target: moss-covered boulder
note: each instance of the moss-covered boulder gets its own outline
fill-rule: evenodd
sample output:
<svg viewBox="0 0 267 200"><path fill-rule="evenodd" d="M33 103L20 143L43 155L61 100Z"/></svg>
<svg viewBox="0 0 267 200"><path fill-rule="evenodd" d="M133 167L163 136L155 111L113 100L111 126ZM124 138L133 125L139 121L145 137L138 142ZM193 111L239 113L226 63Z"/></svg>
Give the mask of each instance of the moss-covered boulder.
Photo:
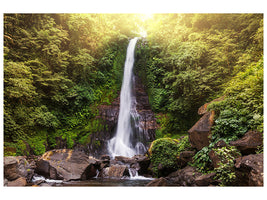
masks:
<svg viewBox="0 0 267 200"><path fill-rule="evenodd" d="M168 138L161 138L154 141L151 145L149 149L149 155L151 162L151 167L154 174L154 175L159 177L162 176L166 176L172 172L176 171L179 168L178 159L181 152L186 150L190 148L191 147L187 136L179 140Z"/></svg>

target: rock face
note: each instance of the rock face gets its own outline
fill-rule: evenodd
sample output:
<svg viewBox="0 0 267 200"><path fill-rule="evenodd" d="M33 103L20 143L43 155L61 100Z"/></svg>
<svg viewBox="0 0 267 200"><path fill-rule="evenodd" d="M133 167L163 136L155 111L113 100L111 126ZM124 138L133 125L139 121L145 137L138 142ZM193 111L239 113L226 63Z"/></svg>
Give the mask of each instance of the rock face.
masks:
<svg viewBox="0 0 267 200"><path fill-rule="evenodd" d="M118 97L109 105L101 105L98 107L99 113L98 118L102 119L103 123L107 130L95 133L90 135L90 142L84 150L92 156L98 158L99 155L108 154L107 149L108 141L114 136L116 128L118 122L118 118L120 105L120 95L118 92ZM134 77L134 86L133 91L136 97L136 103L137 103L136 107L137 111L140 116L139 121L140 126L142 129L142 133L147 144L155 139L155 131L157 127L156 118L155 120L154 114L151 109L148 98L143 85L138 77Z"/></svg>
<svg viewBox="0 0 267 200"><path fill-rule="evenodd" d="M12 181L12 184L11 182L7 184L8 186L11 184L14 186L21 186L26 185L25 182L30 182L31 179L34 173L34 172L30 165L25 158L26 157L20 156L16 156L18 157L12 156L7 156L9 157L4 157L4 178L7 179L8 183L10 181ZM17 185L20 183L22 185ZM22 181L22 177L24 181Z"/></svg>
<svg viewBox="0 0 267 200"><path fill-rule="evenodd" d="M165 177L167 180L169 185L184 186L196 186L196 180L195 182L196 177L198 177L202 175L202 174L197 171L196 168L190 166L186 166L185 168L178 170L177 171L170 174L166 177Z"/></svg>
<svg viewBox="0 0 267 200"><path fill-rule="evenodd" d="M197 177L195 180L195 182L197 186L208 186L213 185L217 185L220 183L216 180L214 180L214 178L216 174L217 173L209 173L211 174L207 174Z"/></svg>
<svg viewBox="0 0 267 200"><path fill-rule="evenodd" d="M26 178L22 177L19 177L19 178L13 181L8 182L7 185L8 186L26 186L27 184Z"/></svg>
<svg viewBox="0 0 267 200"><path fill-rule="evenodd" d="M195 125L188 131L189 135L189 140L193 148L197 148L195 149L200 150L204 147L209 145L209 137L211 133L211 128L213 124L213 121L215 113L213 112L207 112L209 113L205 113Z"/></svg>
<svg viewBox="0 0 267 200"><path fill-rule="evenodd" d="M224 98L224 96L221 97L216 99L210 102L205 104L199 108L198 113L199 115L203 115L195 125L188 131L189 135L189 139L192 146L192 147L198 149L196 150L200 150L204 147L209 145L210 141L209 142L209 137L211 134L211 128L214 122L214 120L215 112L213 111L208 112L207 109L208 105L214 102L222 101Z"/></svg>
<svg viewBox="0 0 267 200"><path fill-rule="evenodd" d="M102 172L101 177L104 178L116 178L120 179L124 176L129 176L128 167L125 165L121 165L115 164L117 165L113 165L109 167L103 169Z"/></svg>
<svg viewBox="0 0 267 200"><path fill-rule="evenodd" d="M255 131L248 131L241 139L234 141L230 142L230 145L234 146L238 147L237 148L243 155L254 154L258 147L263 145L263 133L262 133Z"/></svg>
<svg viewBox="0 0 267 200"><path fill-rule="evenodd" d="M236 168L237 180L237 184L243 186L245 185L250 186L263 186L263 154L250 154L252 155L248 155L241 158L236 159L235 168Z"/></svg>
<svg viewBox="0 0 267 200"><path fill-rule="evenodd" d="M166 179L162 177L161 178L153 180L146 185L147 186L167 186L168 184Z"/></svg>
<svg viewBox="0 0 267 200"><path fill-rule="evenodd" d="M96 171L99 166L99 164L97 160L93 158L88 157L84 152L79 151L75 151L67 149L61 149L57 150L47 151L37 162L35 172L50 179L62 179L66 181L71 180L85 180L93 177L96 175Z"/></svg>

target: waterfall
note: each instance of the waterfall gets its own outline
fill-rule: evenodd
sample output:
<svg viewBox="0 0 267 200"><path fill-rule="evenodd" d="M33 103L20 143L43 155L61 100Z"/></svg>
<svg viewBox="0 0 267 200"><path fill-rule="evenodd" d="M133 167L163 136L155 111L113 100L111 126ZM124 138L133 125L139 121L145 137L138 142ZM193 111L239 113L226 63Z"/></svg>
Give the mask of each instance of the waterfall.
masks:
<svg viewBox="0 0 267 200"><path fill-rule="evenodd" d="M131 157L137 154L145 153L146 149L142 142L142 131L139 125L139 115L136 110L136 99L133 93L132 88L134 81L133 71L134 61L134 56L135 46L137 42L138 38L133 38L135 39L131 39L127 49L127 53L124 68L124 72L122 86L120 96L120 108L117 128L115 136L108 142L108 150L112 157L118 156L122 156Z"/></svg>

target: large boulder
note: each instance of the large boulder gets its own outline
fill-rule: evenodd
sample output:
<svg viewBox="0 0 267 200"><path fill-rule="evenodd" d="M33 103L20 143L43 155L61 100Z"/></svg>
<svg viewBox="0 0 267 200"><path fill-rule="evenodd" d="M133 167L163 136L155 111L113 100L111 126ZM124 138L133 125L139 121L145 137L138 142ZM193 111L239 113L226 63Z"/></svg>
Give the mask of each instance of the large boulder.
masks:
<svg viewBox="0 0 267 200"><path fill-rule="evenodd" d="M102 170L100 174L100 177L105 178L115 178L120 179L124 177L125 176L129 176L129 174L128 167L125 165L121 165L117 164L115 165L111 165L110 167L104 168Z"/></svg>
<svg viewBox="0 0 267 200"><path fill-rule="evenodd" d="M162 177L161 177L157 179L155 179L153 180L146 185L147 186L167 186L168 184L166 179Z"/></svg>
<svg viewBox="0 0 267 200"><path fill-rule="evenodd" d="M231 141L229 145L236 146L236 147L243 155L254 154L256 151L258 147L263 145L263 133L261 133L257 131L249 131L240 139L235 141Z"/></svg>
<svg viewBox="0 0 267 200"><path fill-rule="evenodd" d="M15 180L11 181L7 183L7 186L26 186L27 184L26 178L24 177L20 177Z"/></svg>
<svg viewBox="0 0 267 200"><path fill-rule="evenodd" d="M36 168L35 172L46 177L50 179L62 179L66 181L71 180L85 180L96 176L98 167L99 167L99 161L92 157L88 157L84 152L80 151L75 151L67 149L59 149L57 150L53 150L49 151L42 155L42 157L38 160L36 164Z"/></svg>
<svg viewBox="0 0 267 200"><path fill-rule="evenodd" d="M146 156L142 155L140 155L132 157L134 158L136 162L136 166L138 166L134 168L138 170L138 174L141 175L147 175L152 173L150 169L149 171L150 162L151 163L150 159Z"/></svg>
<svg viewBox="0 0 267 200"><path fill-rule="evenodd" d="M170 174L166 177L165 177L168 182L169 185L184 186L196 186L196 178L202 175L200 172L199 173L195 167L187 166L185 168L177 170L177 171Z"/></svg>
<svg viewBox="0 0 267 200"><path fill-rule="evenodd" d="M184 151L180 153L177 159L177 163L179 167L179 168L183 168L184 167L190 162L192 162L193 158L193 157L195 154L195 152L193 151Z"/></svg>
<svg viewBox="0 0 267 200"><path fill-rule="evenodd" d="M216 173L214 172L212 173L211 173L203 175L200 176L195 179L195 182L197 186L209 186L218 185L219 183L219 181L214 179L216 178L215 177Z"/></svg>
<svg viewBox="0 0 267 200"><path fill-rule="evenodd" d="M31 167L30 165L25 158L26 157L20 156L16 156L18 157L12 156L7 156L9 157L4 157L4 178L8 180L9 181L13 181L21 177L25 178L25 180L29 183L34 173L34 171Z"/></svg>
<svg viewBox="0 0 267 200"><path fill-rule="evenodd" d="M224 96L221 97L214 100L210 102L205 104L198 109L198 113L199 115L203 115L189 131L188 130L189 136L189 140L193 148L196 148L197 150L201 150L203 147L208 146L210 142L211 128L214 123L214 121L215 111L208 111L207 108L211 103L216 102L222 101L224 98Z"/></svg>
<svg viewBox="0 0 267 200"><path fill-rule="evenodd" d="M263 186L263 154L253 154L238 158L237 157L235 165L237 177L237 183L238 185L259 186Z"/></svg>
<svg viewBox="0 0 267 200"><path fill-rule="evenodd" d="M211 128L214 122L214 115L215 115L214 111L212 111L204 114L196 124L188 131L189 135L189 140L193 148L196 148L197 150L201 150L203 147L208 146L210 142Z"/></svg>

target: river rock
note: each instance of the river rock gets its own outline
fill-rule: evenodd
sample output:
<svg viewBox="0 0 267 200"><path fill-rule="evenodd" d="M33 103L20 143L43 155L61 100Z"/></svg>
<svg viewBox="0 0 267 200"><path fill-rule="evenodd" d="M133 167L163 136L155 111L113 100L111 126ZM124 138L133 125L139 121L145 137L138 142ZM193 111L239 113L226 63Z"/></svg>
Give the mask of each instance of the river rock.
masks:
<svg viewBox="0 0 267 200"><path fill-rule="evenodd" d="M96 176L97 172L96 172L99 165L99 161L92 157L88 157L84 152L79 151L75 151L67 149L60 149L58 150L53 150L49 151L42 155L42 156L37 162L36 173L44 176L50 179L62 179L66 181L71 180L85 180Z"/></svg>
<svg viewBox="0 0 267 200"><path fill-rule="evenodd" d="M5 178L9 181L13 181L21 177L23 177L27 180L29 183L34 173L34 171L31 167L30 165L25 158L26 157L20 156L7 156L9 157L4 157L4 178Z"/></svg>
<svg viewBox="0 0 267 200"><path fill-rule="evenodd" d="M168 184L166 179L162 177L159 178L154 180L153 180L146 185L147 186L167 186Z"/></svg>
<svg viewBox="0 0 267 200"><path fill-rule="evenodd" d="M27 181L25 177L20 177L15 180L11 181L10 180L7 184L7 186L26 186L27 185Z"/></svg>
<svg viewBox="0 0 267 200"><path fill-rule="evenodd" d="M258 147L263 145L263 133L261 133L257 131L249 131L240 139L235 141L231 141L229 145L236 146L238 150L242 153L242 155L254 154L256 151Z"/></svg>
<svg viewBox="0 0 267 200"><path fill-rule="evenodd" d="M168 182L170 185L183 186L195 186L197 185L195 179L196 181L196 178L202 175L200 172L198 172L196 168L191 166L186 166L185 168L177 170L177 171L170 174L166 177L165 177Z"/></svg>
<svg viewBox="0 0 267 200"><path fill-rule="evenodd" d="M214 111L212 111L204 114L196 124L188 131L189 135L189 140L191 144L192 147L198 149L196 150L201 150L203 147L208 146L210 142L210 138L209 137L211 134L211 128L214 122L214 118L215 114Z"/></svg>
<svg viewBox="0 0 267 200"><path fill-rule="evenodd" d="M211 173L203 175L200 176L195 179L195 182L197 186L209 186L218 185L219 183L219 181L215 180L214 179L214 178L216 174L215 172L213 173Z"/></svg>
<svg viewBox="0 0 267 200"><path fill-rule="evenodd" d="M129 174L128 167L126 165L122 165L116 164L117 165L113 165L109 167L102 169L102 170L99 176L103 178L115 178L120 179L124 176L129 176Z"/></svg>
<svg viewBox="0 0 267 200"><path fill-rule="evenodd" d="M134 167L138 170L138 174L141 175L145 175L152 174L152 172L153 171L149 170L149 167L151 162L149 158L147 156L143 155L137 155L139 156L135 156L133 157L137 164L137 167Z"/></svg>
<svg viewBox="0 0 267 200"><path fill-rule="evenodd" d="M235 165L237 177L237 184L243 186L247 185L248 186L263 186L263 154L252 154L239 158L237 158L236 161Z"/></svg>

